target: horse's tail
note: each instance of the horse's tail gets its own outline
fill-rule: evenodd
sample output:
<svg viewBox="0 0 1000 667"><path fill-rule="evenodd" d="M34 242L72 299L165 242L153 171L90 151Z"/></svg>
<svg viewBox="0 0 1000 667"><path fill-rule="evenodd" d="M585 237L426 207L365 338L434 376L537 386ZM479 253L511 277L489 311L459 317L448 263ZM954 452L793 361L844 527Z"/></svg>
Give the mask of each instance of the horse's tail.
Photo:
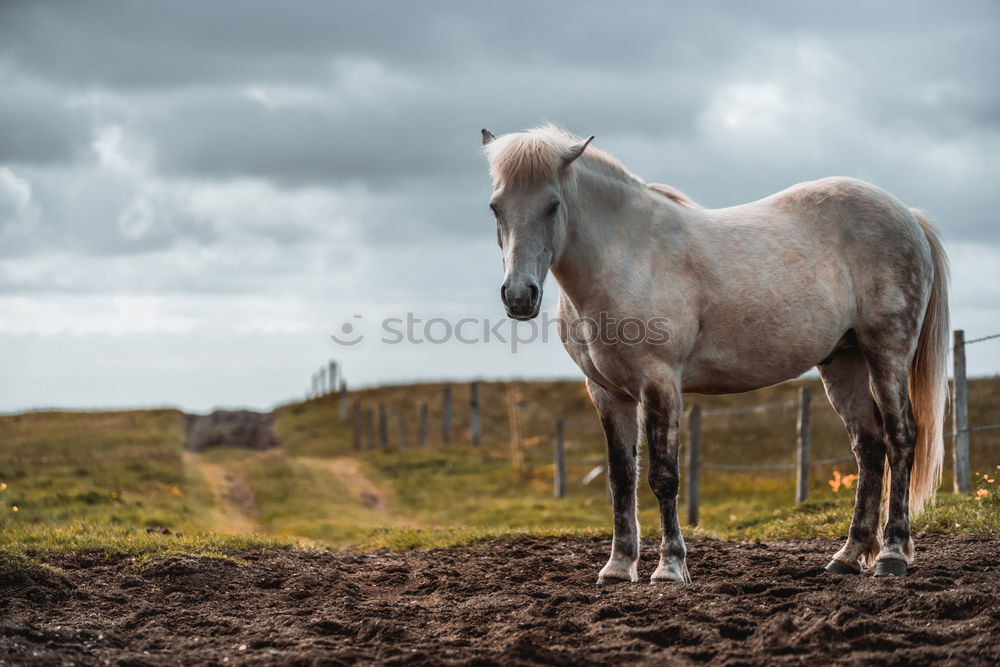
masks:
<svg viewBox="0 0 1000 667"><path fill-rule="evenodd" d="M911 514L919 514L927 502L934 503L934 494L941 482L944 445L943 440L944 416L948 394L947 363L949 349L948 260L938 232L923 211L911 210L930 244L933 263L933 282L915 353L910 365L909 384L909 396L916 425L917 435L909 492Z"/></svg>

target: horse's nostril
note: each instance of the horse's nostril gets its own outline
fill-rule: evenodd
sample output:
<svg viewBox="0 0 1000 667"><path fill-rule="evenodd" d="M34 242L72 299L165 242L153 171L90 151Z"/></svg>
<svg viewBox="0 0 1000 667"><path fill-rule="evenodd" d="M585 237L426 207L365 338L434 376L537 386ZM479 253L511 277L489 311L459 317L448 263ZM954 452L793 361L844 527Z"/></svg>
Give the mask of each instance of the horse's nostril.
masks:
<svg viewBox="0 0 1000 667"><path fill-rule="evenodd" d="M501 286L500 291L501 299L504 304L508 303L507 302L507 288L506 284L505 284Z"/></svg>
<svg viewBox="0 0 1000 667"><path fill-rule="evenodd" d="M536 285L533 284L529 286L530 292L530 303L533 307L538 301L540 296L540 288Z"/></svg>

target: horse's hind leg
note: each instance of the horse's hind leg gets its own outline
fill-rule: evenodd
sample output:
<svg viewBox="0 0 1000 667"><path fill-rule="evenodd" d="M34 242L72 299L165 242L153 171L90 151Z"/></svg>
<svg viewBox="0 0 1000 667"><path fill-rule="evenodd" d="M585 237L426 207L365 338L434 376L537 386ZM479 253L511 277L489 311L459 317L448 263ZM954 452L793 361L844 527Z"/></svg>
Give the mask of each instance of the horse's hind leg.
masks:
<svg viewBox="0 0 1000 667"><path fill-rule="evenodd" d="M819 368L828 398L846 426L859 469L854 512L847 541L826 567L828 571L840 574L860 573L862 567L872 565L880 548L879 515L885 460L885 443L882 433L881 417L870 390L868 365L857 349L845 349L836 354L829 364Z"/></svg>
<svg viewBox="0 0 1000 667"><path fill-rule="evenodd" d="M883 419L883 426L890 477L889 497L882 549L876 559L875 576L904 575L913 556L913 544L910 533L909 506L910 475L914 460L917 431L908 393L909 360L914 350L899 346L882 345L874 348L878 352L869 352L867 356L872 382L872 391Z"/></svg>
<svg viewBox="0 0 1000 667"><path fill-rule="evenodd" d="M588 381L587 385L593 402L597 409L606 435L608 452L608 473L611 486L614 515L614 534L610 559L599 573L598 584L602 585L621 582L634 582L638 580L637 569L639 554L639 528L637 516L637 447L638 443L637 402L613 396L599 386Z"/></svg>

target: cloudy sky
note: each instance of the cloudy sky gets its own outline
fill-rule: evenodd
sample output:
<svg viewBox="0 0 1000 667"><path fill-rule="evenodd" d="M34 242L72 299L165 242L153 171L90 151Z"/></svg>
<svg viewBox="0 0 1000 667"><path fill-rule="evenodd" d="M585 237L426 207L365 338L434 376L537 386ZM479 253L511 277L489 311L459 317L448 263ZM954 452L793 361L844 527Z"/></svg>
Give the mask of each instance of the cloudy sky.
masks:
<svg viewBox="0 0 1000 667"><path fill-rule="evenodd" d="M174 404L194 410L218 405L266 407L302 394L314 369L329 357L342 360L351 385L429 378L572 376L577 373L556 341L521 346L514 355L505 343L388 345L379 341L382 317L504 318L498 295L501 271L488 204L489 184L479 145L480 126L501 134L550 121L587 136L649 181L672 183L706 206L725 206L755 199L799 181L835 174L863 177L934 215L946 240L953 262L953 320L970 337L1000 332L1000 6L996 2L441 3L235 2L0 2L0 409ZM969 366L974 374L1000 373L1000 340L969 347ZM346 321L367 338L352 347L338 346L328 337ZM546 302L553 310L556 287L550 282Z"/></svg>

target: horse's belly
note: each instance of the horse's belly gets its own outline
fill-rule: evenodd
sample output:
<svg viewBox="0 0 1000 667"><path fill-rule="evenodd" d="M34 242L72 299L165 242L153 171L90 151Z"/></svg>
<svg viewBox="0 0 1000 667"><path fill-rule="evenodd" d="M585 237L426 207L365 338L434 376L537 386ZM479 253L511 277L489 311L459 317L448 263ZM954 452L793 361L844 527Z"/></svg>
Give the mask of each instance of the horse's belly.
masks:
<svg viewBox="0 0 1000 667"><path fill-rule="evenodd" d="M682 383L684 392L708 394L742 393L769 386L795 378L808 371L823 359L836 344L836 340L828 335L809 341L797 341L782 345L766 344L758 346L746 346L739 349L704 349L685 362Z"/></svg>
<svg viewBox="0 0 1000 667"><path fill-rule="evenodd" d="M756 368L752 373L742 372L728 372L724 369L697 369L691 376L685 375L683 381L683 391L689 393L706 394L710 395L744 393L783 382L797 377L812 367L807 365L797 372L791 371L765 373Z"/></svg>

